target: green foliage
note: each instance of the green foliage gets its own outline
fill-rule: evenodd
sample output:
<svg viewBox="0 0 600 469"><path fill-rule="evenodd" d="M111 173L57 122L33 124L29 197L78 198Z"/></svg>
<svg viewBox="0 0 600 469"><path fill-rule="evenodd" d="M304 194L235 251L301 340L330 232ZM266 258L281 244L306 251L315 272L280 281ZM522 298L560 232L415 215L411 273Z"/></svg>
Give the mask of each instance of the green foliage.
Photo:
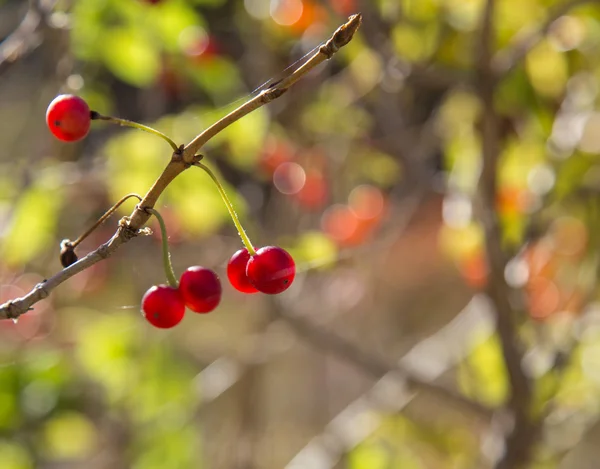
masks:
<svg viewBox="0 0 600 469"><path fill-rule="evenodd" d="M500 406L505 402L508 394L508 384L504 362L499 340L496 336L492 336L476 345L459 370L459 385L464 393L486 404L493 406Z"/></svg>
<svg viewBox="0 0 600 469"><path fill-rule="evenodd" d="M220 178L256 245L281 243L293 254L304 282L280 302L228 291L218 312L208 317L188 314L178 332L148 331L139 314L139 298L152 283L164 281L151 239L137 239L112 258L74 277L17 323L0 324L0 467L16 469L80 463L99 456L115 431L125 448L123 464L139 469L218 466L207 459L213 443L226 434L225 454L251 446L257 467L266 467L282 453L288 459L271 464L281 468L355 392L367 390L365 383L333 361L321 370L304 356L307 346L278 323L264 324L282 306L331 327L352 330L361 346L392 359L448 322L461 308L472 291L457 283L466 262L479 261L478 283L469 287L484 289L487 281L485 236L478 196L483 150L477 50L484 0L364 0L365 25L355 40L281 99L235 123L202 149L205 160ZM347 0L305 1L298 21L289 26L275 20L273 9L294 2L218 0L164 0L153 6L142 0L80 0L58 3L51 21L69 23L68 31L51 28L39 53L0 78L0 300L6 301L5 283L20 295L57 271L57 243L64 237L74 238L123 194L147 192L170 160L172 149L152 135L99 122L86 141L70 146L49 145L39 102L61 91L81 94L98 112L145 120L182 145L257 93L250 92L325 39L341 23ZM553 434L575 435L600 415L600 347L595 325L600 224L597 196L600 179L598 98L600 11L596 4L578 7L558 20L516 67L499 81L494 98L500 143L496 214L501 226L502 246L512 258L504 274L517 291L513 298L519 330L535 365L532 416L547 419L547 430L531 468L555 468L568 445ZM442 404L416 399L394 416L381 411L379 428L345 456L351 469L459 469L482 466L479 454L488 428ZM180 265L203 264L216 269L225 285L227 257L241 246L216 188L203 171L189 167L161 196L156 207L167 215L173 252ZM459 365L440 378L439 384L454 383L461 394L495 409L505 405L510 389L498 336L480 337L475 329ZM324 214L330 206L346 204L354 186L372 183L385 197L385 214L378 218L369 242L354 246L341 244L324 228ZM494 57L541 25L559 0L496 1ZM307 208L298 193L285 194L273 187L273 173L284 161L298 164L306 176L317 173L324 181L322 204ZM203 369L224 355L231 362L212 380L215 416L206 411ZM435 208L420 204L406 229L405 187L416 183ZM300 393L317 409L314 428L304 428L304 408L295 414L296 379L307 387ZM114 234L117 221L114 216L77 250L81 257ZM584 228L576 254L577 231L556 234L556 221L566 216ZM579 343L564 369L547 364L571 342ZM0 1L0 15L10 24L17 2ZM213 49L191 55L198 38L211 38ZM342 296L356 297L356 310L340 307ZM540 279L552 294L533 295ZM256 345L266 327L274 342ZM445 173L418 180L440 165ZM133 201L120 209L119 216L130 215ZM454 201L464 202L457 215L451 209ZM548 315L531 319L536 308ZM443 203L437 191L445 181ZM353 281L348 288L340 270ZM325 380L331 395L321 391Z"/></svg>
<svg viewBox="0 0 600 469"><path fill-rule="evenodd" d="M59 211L61 207L62 195L60 176L56 169L49 168L44 171L32 186L22 194L15 205L13 217L0 249L0 255L7 266L13 266L25 264L47 250L49 246L55 243L54 235Z"/></svg>

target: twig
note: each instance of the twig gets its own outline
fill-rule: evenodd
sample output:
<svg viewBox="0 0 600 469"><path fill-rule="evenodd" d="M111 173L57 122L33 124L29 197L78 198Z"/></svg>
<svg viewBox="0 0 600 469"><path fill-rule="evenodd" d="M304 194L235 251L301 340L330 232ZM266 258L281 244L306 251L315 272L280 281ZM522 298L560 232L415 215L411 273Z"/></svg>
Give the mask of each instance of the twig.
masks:
<svg viewBox="0 0 600 469"><path fill-rule="evenodd" d="M561 4L556 6L549 11L547 18L538 30L528 35L516 44L508 48L497 53L493 58L491 66L493 72L498 79L507 74L517 66L536 45L540 42L550 29L552 25L557 19L566 14L575 7L590 3L600 3L600 0L569 0Z"/></svg>
<svg viewBox="0 0 600 469"><path fill-rule="evenodd" d="M8 301L0 306L0 319L16 319L23 314L30 310L32 305L43 299L47 298L52 290L76 274L89 268L98 262L108 257L118 249L118 247L131 239L138 234L122 223L117 231L110 240L99 247L77 262L59 272L50 278L38 284L25 296Z"/></svg>
<svg viewBox="0 0 600 469"><path fill-rule="evenodd" d="M351 40L361 24L362 18L359 13L350 17L347 23L339 27L328 41L315 52L307 62L274 86L267 89L211 126L191 141L184 149L184 161L191 164L194 156L205 144L217 134L244 116L279 97L301 78L324 61L331 58L337 51Z"/></svg>
<svg viewBox="0 0 600 469"><path fill-rule="evenodd" d="M482 145L483 163L481 177L479 183L481 208L480 216L485 232L486 251L490 267L490 275L487 292L495 307L496 324L510 385L510 395L507 405L514 418L514 425L505 442L505 452L495 465L495 469L511 469L520 467L529 460L533 444L537 437L537 428L530 418L530 410L532 399L531 384L522 367L523 347L517 335L515 320L515 313L510 300L513 293L506 282L504 274L507 261L501 242L501 229L496 210L497 176L498 162L501 146L499 131L499 120L494 105L494 97L496 85L495 76L491 66L495 35L493 25L495 0L487 0L481 23L481 36L477 53L479 71L478 91L482 105Z"/></svg>
<svg viewBox="0 0 600 469"><path fill-rule="evenodd" d="M186 146L179 147L173 154L170 162L130 216L123 219L117 231L110 240L77 262L38 285L24 297L14 299L0 305L0 319L17 318L31 309L32 305L47 297L52 290L76 274L88 268L111 255L123 244L137 235L151 216L146 209L153 208L160 195L173 180L197 160L197 151L212 138L230 125L246 115L280 96L290 87L315 67L335 54L338 50L349 42L361 24L361 15L352 15L347 22L336 30L328 41L302 66L275 86L266 90L214 124L196 137Z"/></svg>
<svg viewBox="0 0 600 469"><path fill-rule="evenodd" d="M357 14L350 17L346 23L338 28L327 42L303 65L276 85L263 91L257 96L239 107L221 119L197 136L181 150L181 155L174 154L172 161L163 174L155 183L151 190L145 196L139 207L153 207L161 193L176 176L196 161L197 154L206 143L219 133L246 115L270 102L284 94L289 88L310 71L321 63L330 58L342 47L350 41L360 26L362 19L361 15ZM148 218L148 213L141 209L137 209L131 216L131 225L134 229L144 225Z"/></svg>
<svg viewBox="0 0 600 469"><path fill-rule="evenodd" d="M382 410L387 413L392 412L401 412L412 400L420 388L413 384L414 391L407 389L407 382L402 380L402 374L393 369L376 382L371 389L350 404L327 425L321 434L311 439L284 468L287 469L302 469L308 467L317 467L323 469L338 467L341 456L372 434L383 423L384 418L380 417ZM463 339L469 336L474 326L479 329L484 326L486 333L480 340L486 340L493 331L491 324L488 325L488 308L475 296L450 324L437 331L430 337L421 342L403 356L400 362L412 362L415 355L427 357L427 361L434 359L438 364L437 376L448 371L462 360L477 345ZM437 338L448 334L457 345L452 354L440 353L440 347L436 346L422 354L419 349L428 341L438 342ZM488 409L481 407L473 416L489 421L491 416ZM444 403L452 404L454 401L446 399ZM328 342L320 344L326 349ZM443 390L439 397L447 396ZM460 334L456 330L460 323Z"/></svg>
<svg viewBox="0 0 600 469"><path fill-rule="evenodd" d="M314 324L311 321L278 309L276 315L286 321L296 332L321 349L331 351L341 358L350 362L376 378L380 378L391 373L404 380L409 387L428 392L441 398L481 418L489 420L493 414L492 410L449 389L411 374L409 371L400 366L389 362L385 359L369 353L361 349L349 340L332 331Z"/></svg>
<svg viewBox="0 0 600 469"><path fill-rule="evenodd" d="M7 37L0 44L0 74L19 59L36 49L41 43L39 35L39 31L44 24L44 14L37 0L30 0L27 12L18 27Z"/></svg>

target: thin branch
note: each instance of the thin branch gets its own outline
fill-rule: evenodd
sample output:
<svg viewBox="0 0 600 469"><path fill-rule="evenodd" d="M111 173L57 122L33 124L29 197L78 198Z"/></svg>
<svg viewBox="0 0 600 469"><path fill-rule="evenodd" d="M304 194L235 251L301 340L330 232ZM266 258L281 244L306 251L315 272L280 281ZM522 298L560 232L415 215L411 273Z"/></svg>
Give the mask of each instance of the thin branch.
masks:
<svg viewBox="0 0 600 469"><path fill-rule="evenodd" d="M523 359L523 345L518 337L515 320L516 314L511 303L512 291L507 284L504 275L507 259L502 247L502 232L496 209L497 182L498 161L502 144L499 132L499 119L494 106L494 98L497 81L492 68L492 57L495 37L494 26L495 0L487 0L481 22L479 47L476 51L479 75L478 86L479 97L482 103L482 127L481 134L483 163L479 186L481 210L479 215L485 231L486 252L490 268L490 275L487 292L494 305L497 331L499 336L510 387L510 395L507 405L514 419L513 429L506 437L504 454L495 465L495 469L511 469L520 467L529 461L533 445L537 438L537 428L530 416L532 397L531 383L522 367Z"/></svg>
<svg viewBox="0 0 600 469"><path fill-rule="evenodd" d="M380 378L370 390L351 403L330 421L320 435L313 437L307 445L299 451L285 467L287 469L299 469L309 467L318 467L322 469L331 469L338 466L339 459L347 452L377 430L384 419L379 417L381 413L400 412L412 401L420 387L413 385L414 391L408 389L401 373L394 369ZM451 322L414 347L400 359L400 363L413 362L418 365L420 361L417 357L426 357L427 362L435 361L437 370L436 377L446 372L456 365L468 355L476 344L467 339L474 327L485 332L479 340L486 340L493 332L488 309L489 303L476 296ZM428 342L440 343L446 335L454 343L452 354L444 353L438 345L426 350L419 350ZM473 416L490 422L490 409L482 408L482 412L477 411ZM319 344L326 349L328 342ZM455 403L445 399L444 403Z"/></svg>
<svg viewBox="0 0 600 469"><path fill-rule="evenodd" d="M0 75L11 65L37 48L41 44L40 29L45 25L44 18L45 13L42 10L37 0L30 0L28 9L23 19L17 28L7 37L0 43Z"/></svg>
<svg viewBox="0 0 600 469"><path fill-rule="evenodd" d="M117 231L110 240L80 260L38 285L25 296L8 301L0 306L0 319L15 319L30 310L33 305L48 296L52 290L76 274L88 268L111 255L122 245L137 235L151 216L146 209L153 208L161 194L176 177L198 160L197 151L212 138L233 123L246 115L282 95L285 91L318 65L333 56L337 51L351 40L361 23L361 15L357 14L350 17L346 23L338 28L327 42L302 66L286 78L241 106L194 138L187 146L181 146L174 152L170 161L162 173L130 216L123 219Z"/></svg>
<svg viewBox="0 0 600 469"><path fill-rule="evenodd" d="M428 392L441 398L487 421L491 418L493 411L486 407L461 395L454 391L416 376L399 365L394 364L381 357L369 353L361 349L351 341L330 330L314 324L309 320L279 309L276 314L290 325L294 331L319 348L333 352L339 357L348 361L376 378L380 378L385 375L394 374L399 378L404 380L409 387Z"/></svg>
<svg viewBox="0 0 600 469"><path fill-rule="evenodd" d="M117 231L110 240L99 247L77 262L59 272L50 278L38 284L25 296L8 301L0 306L0 319L16 319L23 314L30 310L32 305L43 299L47 298L52 290L76 274L89 268L98 262L108 257L117 250L119 246L130 240L138 234L122 223Z"/></svg>
<svg viewBox="0 0 600 469"><path fill-rule="evenodd" d="M289 88L305 75L326 60L331 58L337 51L351 40L361 24L362 18L360 14L350 16L348 21L337 29L329 40L305 63L291 74L278 83L262 92L257 96L218 121L195 138L184 149L184 161L191 163L193 158L208 141L223 130L241 118L284 94Z"/></svg>
<svg viewBox="0 0 600 469"><path fill-rule="evenodd" d="M600 0L568 0L550 10L544 23L535 31L531 33L514 45L507 48L497 53L492 60L491 67L495 75L499 78L507 74L517 66L526 56L543 38L548 32L555 21L562 16L566 14L572 9L585 4L592 3L600 4Z"/></svg>

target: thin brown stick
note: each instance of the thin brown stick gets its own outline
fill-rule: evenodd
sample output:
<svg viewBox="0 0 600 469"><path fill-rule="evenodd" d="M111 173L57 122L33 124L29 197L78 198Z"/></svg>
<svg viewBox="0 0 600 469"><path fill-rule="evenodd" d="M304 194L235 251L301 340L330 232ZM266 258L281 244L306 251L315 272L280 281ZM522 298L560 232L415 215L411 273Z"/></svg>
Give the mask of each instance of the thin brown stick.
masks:
<svg viewBox="0 0 600 469"><path fill-rule="evenodd" d="M185 147L183 160L188 163L192 163L194 157L207 142L223 130L241 118L284 94L289 88L309 72L326 60L331 58L337 51L351 40L361 24L363 17L359 14L351 16L346 23L339 27L328 41L322 46L299 68L274 86L263 91L257 96L218 121L195 138Z"/></svg>
<svg viewBox="0 0 600 469"><path fill-rule="evenodd" d="M0 319L16 319L23 314L30 310L32 305L43 299L47 298L52 290L76 274L89 268L98 262L108 257L117 250L119 246L133 238L137 233L128 228L125 224L121 224L118 230L109 241L99 247L77 262L59 272L50 278L38 284L25 296L8 301L0 306Z"/></svg>
<svg viewBox="0 0 600 469"><path fill-rule="evenodd" d="M450 389L426 380L414 375L399 365L389 363L386 359L369 353L361 349L355 344L336 333L314 324L310 320L290 314L280 309L276 313L278 317L284 320L292 327L294 331L303 337L309 342L322 349L333 352L339 357L353 364L373 377L378 378L390 373L396 374L399 378L404 380L409 387L433 394L463 410L487 421L492 417L493 411L485 406L469 399Z"/></svg>
<svg viewBox="0 0 600 469"><path fill-rule="evenodd" d="M40 31L45 24L45 15L48 13L40 7L38 0L30 0L28 9L23 19L17 28L5 39L0 44L0 74L4 72L7 68L21 58L32 52L41 44Z"/></svg>
<svg viewBox="0 0 600 469"><path fill-rule="evenodd" d="M0 306L0 319L15 319L30 310L33 305L48 296L52 290L76 274L88 268L111 255L122 245L137 235L150 217L147 208L153 208L161 194L175 178L194 163L198 157L195 153L211 139L230 125L246 115L282 95L285 91L318 65L333 56L337 51L351 40L361 23L361 15L357 14L350 17L347 22L338 28L327 42L302 66L276 85L264 91L256 97L247 102L194 138L184 149L183 145L173 153L171 160L131 215L122 219L117 231L110 240L78 261L38 285L25 296L8 301Z"/></svg>
<svg viewBox="0 0 600 469"><path fill-rule="evenodd" d="M532 400L532 385L522 366L524 350L517 332L516 313L511 302L514 293L507 284L504 274L508 258L502 248L502 233L496 208L498 162L502 145L499 129L499 118L494 105L494 100L497 81L492 66L492 58L495 36L494 26L495 0L487 0L481 22L479 47L476 51L479 69L478 92L482 105L482 122L481 133L483 164L479 183L480 201L480 218L485 231L486 250L490 271L487 293L494 305L497 332L499 337L510 386L510 393L507 406L514 419L513 429L506 437L504 455L496 462L495 469L514 469L524 466L530 459L533 445L537 438L537 428L530 418L530 411Z"/></svg>

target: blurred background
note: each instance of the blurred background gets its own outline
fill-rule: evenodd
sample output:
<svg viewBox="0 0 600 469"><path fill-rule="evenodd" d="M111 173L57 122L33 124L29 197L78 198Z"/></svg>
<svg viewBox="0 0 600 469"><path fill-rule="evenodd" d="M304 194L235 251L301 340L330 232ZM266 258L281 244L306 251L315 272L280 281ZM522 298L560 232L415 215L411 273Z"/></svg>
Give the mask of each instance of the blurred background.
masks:
<svg viewBox="0 0 600 469"><path fill-rule="evenodd" d="M45 126L45 107L59 93L79 94L98 112L147 123L185 144L217 119L297 67L354 12L363 13L363 24L353 41L277 100L233 125L204 147L205 161L221 176L255 246L280 245L294 255L299 271L294 285L281 296L243 295L228 285L224 267L241 244L215 187L202 171L190 168L171 184L156 205L167 221L172 258L177 275L193 264L215 269L223 281L223 303L208 316L188 312L181 325L170 330L155 330L140 314L140 298L150 286L164 282L158 226L151 220L154 235L136 238L107 259L67 281L15 323L0 320L0 469L60 468L421 469L597 468L600 455L600 311L597 283L600 254L600 132L599 91L600 3L591 0L0 0L0 265L0 303L23 295L39 282L60 271L59 242L77 237L116 201L129 192L145 193L169 161L171 148L152 135L95 121L87 138L73 145L56 141ZM130 201L77 249L81 257L109 239L136 202Z"/></svg>

